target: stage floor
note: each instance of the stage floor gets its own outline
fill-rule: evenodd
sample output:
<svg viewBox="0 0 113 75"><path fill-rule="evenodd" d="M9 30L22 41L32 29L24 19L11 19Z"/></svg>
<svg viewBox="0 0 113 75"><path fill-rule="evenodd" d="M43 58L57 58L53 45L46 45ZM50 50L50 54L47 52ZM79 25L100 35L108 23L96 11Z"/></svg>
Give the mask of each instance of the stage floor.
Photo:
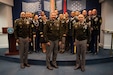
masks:
<svg viewBox="0 0 113 75"><path fill-rule="evenodd" d="M60 53L58 53L57 60L60 61L67 61L76 60L76 54L72 54L68 52L66 52L62 54ZM88 53L86 55L86 59L97 59L109 57L109 51L101 51L96 55L92 55L94 54ZM33 52L33 53L28 55L28 59L42 60L45 60L46 58L46 54L41 52L37 53ZM19 58L19 55L15 55L11 56L8 57L11 57Z"/></svg>
<svg viewBox="0 0 113 75"><path fill-rule="evenodd" d="M94 54L88 53L86 55L86 64L90 64L101 63L108 62L109 60L109 62L113 61L113 57L110 57L109 52L109 50L100 49L97 55L92 55ZM58 63L62 65L70 65L75 64L76 60L76 54L72 54L68 52L66 52L62 54L58 53L57 60ZM45 65L46 61L45 62L46 56L46 54L41 52L37 53L33 52L33 53L28 55L29 62L32 64L34 64ZM0 54L1 58L7 60L15 62L19 62L19 55L6 56L4 55L5 53L8 49L0 49Z"/></svg>

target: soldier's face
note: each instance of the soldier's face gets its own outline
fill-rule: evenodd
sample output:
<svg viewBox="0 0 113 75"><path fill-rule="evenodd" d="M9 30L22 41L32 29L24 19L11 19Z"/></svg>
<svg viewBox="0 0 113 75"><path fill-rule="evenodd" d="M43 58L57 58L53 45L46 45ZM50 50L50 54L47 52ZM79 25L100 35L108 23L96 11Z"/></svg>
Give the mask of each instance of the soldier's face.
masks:
<svg viewBox="0 0 113 75"><path fill-rule="evenodd" d="M26 12L26 18L30 18L31 14L30 12Z"/></svg>
<svg viewBox="0 0 113 75"><path fill-rule="evenodd" d="M47 18L45 15L41 18L44 20L48 19Z"/></svg>
<svg viewBox="0 0 113 75"><path fill-rule="evenodd" d="M97 14L97 10L95 9L93 9L92 12L93 15L96 15Z"/></svg>
<svg viewBox="0 0 113 75"><path fill-rule="evenodd" d="M63 19L64 18L63 14L60 14L59 17L61 19Z"/></svg>
<svg viewBox="0 0 113 75"><path fill-rule="evenodd" d="M85 17L87 15L87 11L84 10L82 13Z"/></svg>
<svg viewBox="0 0 113 75"><path fill-rule="evenodd" d="M55 19L56 17L56 13L51 13L51 19Z"/></svg>
<svg viewBox="0 0 113 75"><path fill-rule="evenodd" d="M84 16L83 15L79 15L78 18L80 22L84 21Z"/></svg>
<svg viewBox="0 0 113 75"><path fill-rule="evenodd" d="M38 15L35 15L34 19L37 20L38 20Z"/></svg>
<svg viewBox="0 0 113 75"><path fill-rule="evenodd" d="M78 11L75 12L76 16L77 16L81 13Z"/></svg>
<svg viewBox="0 0 113 75"><path fill-rule="evenodd" d="M89 11L88 14L90 17L92 15L92 11Z"/></svg>
<svg viewBox="0 0 113 75"><path fill-rule="evenodd" d="M21 13L20 16L21 18L25 18L26 17L25 13Z"/></svg>
<svg viewBox="0 0 113 75"><path fill-rule="evenodd" d="M55 13L58 14L58 10L55 10Z"/></svg>
<svg viewBox="0 0 113 75"><path fill-rule="evenodd" d="M75 13L73 12L72 11L71 16L74 17Z"/></svg>
<svg viewBox="0 0 113 75"><path fill-rule="evenodd" d="M44 16L46 14L43 12L41 12L41 16Z"/></svg>

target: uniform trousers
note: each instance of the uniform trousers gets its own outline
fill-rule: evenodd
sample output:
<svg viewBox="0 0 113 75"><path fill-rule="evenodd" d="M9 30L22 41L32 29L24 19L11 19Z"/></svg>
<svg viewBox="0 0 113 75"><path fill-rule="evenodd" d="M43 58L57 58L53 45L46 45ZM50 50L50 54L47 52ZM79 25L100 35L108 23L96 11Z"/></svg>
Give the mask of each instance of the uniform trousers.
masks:
<svg viewBox="0 0 113 75"><path fill-rule="evenodd" d="M83 41L75 40L77 49L76 58L76 66L80 66L81 68L85 68L85 58L87 46L87 40L81 40Z"/></svg>
<svg viewBox="0 0 113 75"><path fill-rule="evenodd" d="M29 37L25 38L19 37L19 48L20 60L21 63L26 63L27 65L28 61L28 56L29 44Z"/></svg>
<svg viewBox="0 0 113 75"><path fill-rule="evenodd" d="M50 47L49 45L45 46L47 47L46 58L46 64L47 66L51 66L50 62L51 60L51 55L52 57L52 63L53 65L56 64L56 60L58 52L58 40L52 41L50 39L49 43L50 41Z"/></svg>
<svg viewBox="0 0 113 75"><path fill-rule="evenodd" d="M74 52L74 44L73 37L68 35L67 37L66 35L66 48L67 52L69 50L71 50L72 55Z"/></svg>
<svg viewBox="0 0 113 75"><path fill-rule="evenodd" d="M92 32L91 36L90 49L92 53L97 53L98 44L97 40L98 42L97 38L98 40L98 34L94 32Z"/></svg>
<svg viewBox="0 0 113 75"><path fill-rule="evenodd" d="M62 37L61 42L62 42L60 46L58 47L60 47L60 51L65 51L66 39L66 37Z"/></svg>

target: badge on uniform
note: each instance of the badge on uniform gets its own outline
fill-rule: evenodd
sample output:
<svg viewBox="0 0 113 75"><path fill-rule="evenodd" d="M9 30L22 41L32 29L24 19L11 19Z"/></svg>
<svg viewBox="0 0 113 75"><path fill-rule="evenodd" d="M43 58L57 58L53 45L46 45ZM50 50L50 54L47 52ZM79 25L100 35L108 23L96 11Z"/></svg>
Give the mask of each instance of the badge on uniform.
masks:
<svg viewBox="0 0 113 75"><path fill-rule="evenodd" d="M83 32L85 32L87 28L87 25L84 24L83 28L84 28Z"/></svg>
<svg viewBox="0 0 113 75"><path fill-rule="evenodd" d="M51 22L50 25L51 26L52 26Z"/></svg>
<svg viewBox="0 0 113 75"><path fill-rule="evenodd" d="M101 18L99 22L102 23L102 22Z"/></svg>
<svg viewBox="0 0 113 75"><path fill-rule="evenodd" d="M32 29L34 27L33 23L32 25Z"/></svg>
<svg viewBox="0 0 113 75"><path fill-rule="evenodd" d="M22 26L19 27L22 28Z"/></svg>
<svg viewBox="0 0 113 75"><path fill-rule="evenodd" d="M68 23L70 21L68 20L65 22Z"/></svg>
<svg viewBox="0 0 113 75"><path fill-rule="evenodd" d="M19 22L19 25L22 25L22 22Z"/></svg>
<svg viewBox="0 0 113 75"><path fill-rule="evenodd" d="M76 28L79 26L75 25L75 29Z"/></svg>
<svg viewBox="0 0 113 75"><path fill-rule="evenodd" d="M59 24L57 24L57 27L59 27Z"/></svg>
<svg viewBox="0 0 113 75"><path fill-rule="evenodd" d="M94 20L94 21L98 21L98 20L97 16Z"/></svg>
<svg viewBox="0 0 113 75"><path fill-rule="evenodd" d="M64 21L61 22L64 23Z"/></svg>
<svg viewBox="0 0 113 75"><path fill-rule="evenodd" d="M26 24L30 24L28 20L26 23Z"/></svg>
<svg viewBox="0 0 113 75"><path fill-rule="evenodd" d="M41 18L39 21L42 22Z"/></svg>
<svg viewBox="0 0 113 75"><path fill-rule="evenodd" d="M75 21L75 20L73 20L72 22L74 25Z"/></svg>
<svg viewBox="0 0 113 75"><path fill-rule="evenodd" d="M91 26L91 21L89 21L89 26Z"/></svg>

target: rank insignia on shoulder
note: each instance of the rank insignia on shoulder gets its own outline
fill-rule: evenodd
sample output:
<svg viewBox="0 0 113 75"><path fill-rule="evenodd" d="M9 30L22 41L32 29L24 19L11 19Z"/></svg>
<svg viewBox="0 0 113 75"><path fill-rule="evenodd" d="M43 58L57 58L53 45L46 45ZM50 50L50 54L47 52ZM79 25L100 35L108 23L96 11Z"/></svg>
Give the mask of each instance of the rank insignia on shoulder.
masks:
<svg viewBox="0 0 113 75"><path fill-rule="evenodd" d="M59 24L57 24L57 27L59 27Z"/></svg>
<svg viewBox="0 0 113 75"><path fill-rule="evenodd" d="M42 22L41 18L39 21Z"/></svg>
<svg viewBox="0 0 113 75"><path fill-rule="evenodd" d="M68 23L70 21L68 20L65 22Z"/></svg>
<svg viewBox="0 0 113 75"><path fill-rule="evenodd" d="M80 23L77 23L79 22L75 23L77 25Z"/></svg>
<svg viewBox="0 0 113 75"><path fill-rule="evenodd" d="M101 18L99 22L102 23L102 22Z"/></svg>
<svg viewBox="0 0 113 75"><path fill-rule="evenodd" d="M73 20L72 22L74 25L75 21L75 20Z"/></svg>
<svg viewBox="0 0 113 75"><path fill-rule="evenodd" d="M51 22L50 25L51 26L52 26Z"/></svg>
<svg viewBox="0 0 113 75"><path fill-rule="evenodd" d="M30 24L28 20L26 23L26 24Z"/></svg>
<svg viewBox="0 0 113 75"><path fill-rule="evenodd" d="M23 22L19 22L19 25L23 24L21 23Z"/></svg>
<svg viewBox="0 0 113 75"><path fill-rule="evenodd" d="M22 28L22 26L19 27Z"/></svg>
<svg viewBox="0 0 113 75"><path fill-rule="evenodd" d="M64 21L61 22L64 23Z"/></svg>
<svg viewBox="0 0 113 75"><path fill-rule="evenodd" d="M34 27L33 23L32 26L33 27Z"/></svg>
<svg viewBox="0 0 113 75"><path fill-rule="evenodd" d="M87 29L87 25L84 25L84 29Z"/></svg>
<svg viewBox="0 0 113 75"><path fill-rule="evenodd" d="M75 24L74 27L77 28L78 26L78 24Z"/></svg>
<svg viewBox="0 0 113 75"><path fill-rule="evenodd" d="M79 26L75 25L75 29L76 28Z"/></svg>
<svg viewBox="0 0 113 75"><path fill-rule="evenodd" d="M18 21L16 20L13 22L16 23Z"/></svg>
<svg viewBox="0 0 113 75"><path fill-rule="evenodd" d="M98 20L97 16L94 20L94 21L98 21Z"/></svg>

